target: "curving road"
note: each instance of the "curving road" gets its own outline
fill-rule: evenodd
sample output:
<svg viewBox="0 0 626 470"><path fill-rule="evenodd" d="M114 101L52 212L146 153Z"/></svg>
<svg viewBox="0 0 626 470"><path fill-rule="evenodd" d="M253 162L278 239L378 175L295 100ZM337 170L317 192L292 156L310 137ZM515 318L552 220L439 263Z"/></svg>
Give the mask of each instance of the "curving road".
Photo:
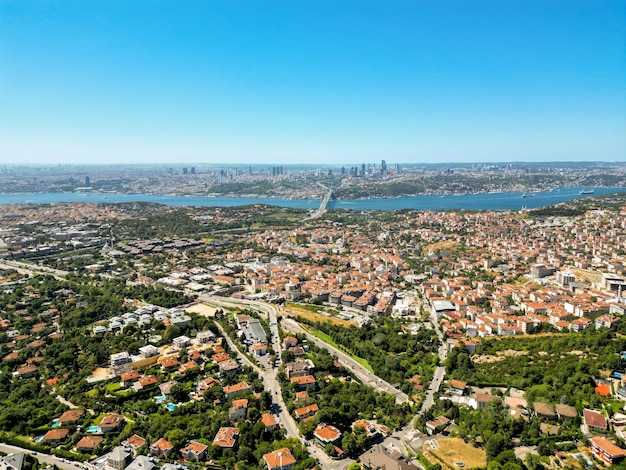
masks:
<svg viewBox="0 0 626 470"><path fill-rule="evenodd" d="M271 395L274 401L280 408L278 415L285 430L289 436L305 441L301 435L294 418L289 414L283 399L279 381L277 379L277 369L262 369L248 359L224 332L221 325L215 322L228 343L231 350L237 352L244 362L255 370L263 379L265 387ZM245 307L264 311L268 316L272 337L272 343L275 351L280 357L281 347L276 316L277 312L275 305L256 301L226 298L205 295L199 298L205 302L222 307L233 306ZM331 458L317 445L313 444L306 447L310 454L319 461L323 470L339 470L345 468L355 461L351 459L344 459L340 461L336 461Z"/></svg>

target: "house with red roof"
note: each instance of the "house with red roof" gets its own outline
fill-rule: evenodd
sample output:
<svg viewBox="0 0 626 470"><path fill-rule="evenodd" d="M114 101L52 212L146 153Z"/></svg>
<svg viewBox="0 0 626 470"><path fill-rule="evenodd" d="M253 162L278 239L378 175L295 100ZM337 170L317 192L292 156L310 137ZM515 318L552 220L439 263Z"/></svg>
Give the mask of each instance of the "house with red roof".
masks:
<svg viewBox="0 0 626 470"><path fill-rule="evenodd" d="M608 423L606 417L600 412L594 410L584 409L583 412L583 416L584 424L591 430L595 430L602 431L608 429Z"/></svg>
<svg viewBox="0 0 626 470"><path fill-rule="evenodd" d="M154 443L150 447L151 452L155 454L157 457L165 459L169 457L174 450L174 448L172 444L164 438L160 438Z"/></svg>
<svg viewBox="0 0 626 470"><path fill-rule="evenodd" d="M238 428L234 427L223 427L218 430L215 437L214 436L213 445L224 448L228 448L231 449L235 447L239 433Z"/></svg>
<svg viewBox="0 0 626 470"><path fill-rule="evenodd" d="M341 433L338 429L331 425L324 423L320 423L315 429L313 434L316 439L324 446L330 443L334 444L341 438Z"/></svg>
<svg viewBox="0 0 626 470"><path fill-rule="evenodd" d="M85 453L93 453L95 447L101 443L105 439L101 436L85 436L77 442L75 447L77 451Z"/></svg>
<svg viewBox="0 0 626 470"><path fill-rule="evenodd" d="M261 415L261 420L265 427L266 432L267 431L271 431L277 428L278 427L278 423L274 417L271 413L265 413Z"/></svg>
<svg viewBox="0 0 626 470"><path fill-rule="evenodd" d="M263 459L264 459L267 466L268 470L290 470L297 462L297 461L288 448L283 448L263 455Z"/></svg>
<svg viewBox="0 0 626 470"><path fill-rule="evenodd" d="M180 452L183 458L188 461L194 461L198 462L203 461L206 457L208 446L200 443L196 441L190 441L186 446L180 449Z"/></svg>
<svg viewBox="0 0 626 470"><path fill-rule="evenodd" d="M605 436L598 436L590 438L590 449L593 454L607 464L611 465L620 461L626 457L626 450L619 447Z"/></svg>
<svg viewBox="0 0 626 470"><path fill-rule="evenodd" d="M59 443L65 440L69 434L70 430L66 428L59 428L55 429L52 429L47 432L46 433L43 438L42 441L46 443Z"/></svg>

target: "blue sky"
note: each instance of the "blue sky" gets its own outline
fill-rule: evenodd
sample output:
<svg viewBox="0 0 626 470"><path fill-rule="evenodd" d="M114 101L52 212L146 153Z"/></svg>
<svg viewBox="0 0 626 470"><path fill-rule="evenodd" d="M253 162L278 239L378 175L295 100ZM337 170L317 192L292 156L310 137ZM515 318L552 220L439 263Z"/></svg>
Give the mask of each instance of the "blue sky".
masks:
<svg viewBox="0 0 626 470"><path fill-rule="evenodd" d="M626 3L622 0L497 0L359 1L343 0L108 1L0 0L0 163L167 163L316 163L482 161L626 160Z"/></svg>

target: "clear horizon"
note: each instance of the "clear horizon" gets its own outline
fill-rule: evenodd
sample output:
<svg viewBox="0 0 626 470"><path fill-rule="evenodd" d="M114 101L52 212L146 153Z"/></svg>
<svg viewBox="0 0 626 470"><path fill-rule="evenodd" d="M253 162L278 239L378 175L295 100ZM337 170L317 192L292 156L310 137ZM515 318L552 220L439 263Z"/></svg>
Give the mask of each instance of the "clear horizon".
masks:
<svg viewBox="0 0 626 470"><path fill-rule="evenodd" d="M0 164L176 164L218 165L279 164L344 165L384 161L401 164L527 162L617 162L626 160L626 4L621 1L461 1L246 1L178 2L141 0L97 2L27 0L20 2L0 1Z"/></svg>

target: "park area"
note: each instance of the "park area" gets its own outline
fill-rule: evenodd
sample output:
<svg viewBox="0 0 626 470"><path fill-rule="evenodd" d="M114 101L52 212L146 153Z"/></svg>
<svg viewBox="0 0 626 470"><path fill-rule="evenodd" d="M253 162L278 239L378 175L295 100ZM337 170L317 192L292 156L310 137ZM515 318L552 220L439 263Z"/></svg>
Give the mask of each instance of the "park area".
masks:
<svg viewBox="0 0 626 470"><path fill-rule="evenodd" d="M486 454L484 450L476 448L471 445L466 443L460 438L449 438L437 440L438 449L425 452L429 447L425 446L424 453L429 459L433 463L437 462L437 457L444 461L448 467L452 469L459 468L455 463L463 463L464 468L486 467L487 463Z"/></svg>

